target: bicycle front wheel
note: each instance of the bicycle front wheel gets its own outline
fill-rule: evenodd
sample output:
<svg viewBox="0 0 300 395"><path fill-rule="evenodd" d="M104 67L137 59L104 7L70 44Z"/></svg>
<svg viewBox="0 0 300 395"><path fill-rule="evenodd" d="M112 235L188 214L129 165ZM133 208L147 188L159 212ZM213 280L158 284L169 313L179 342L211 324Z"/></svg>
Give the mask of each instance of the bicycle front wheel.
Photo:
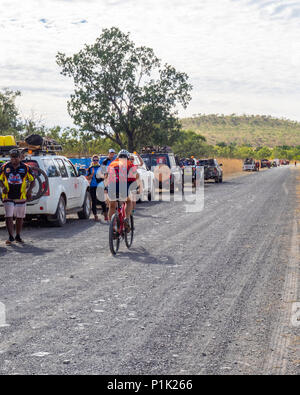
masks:
<svg viewBox="0 0 300 395"><path fill-rule="evenodd" d="M115 213L112 217L110 224L109 233L109 242L110 250L113 255L117 255L116 254L118 251L120 243L120 235L118 231L119 228L120 230L120 222L119 217L117 213Z"/></svg>
<svg viewBox="0 0 300 395"><path fill-rule="evenodd" d="M130 217L130 232L127 232L125 228L125 243L128 249L131 247L133 241L134 233L134 220L132 214Z"/></svg>

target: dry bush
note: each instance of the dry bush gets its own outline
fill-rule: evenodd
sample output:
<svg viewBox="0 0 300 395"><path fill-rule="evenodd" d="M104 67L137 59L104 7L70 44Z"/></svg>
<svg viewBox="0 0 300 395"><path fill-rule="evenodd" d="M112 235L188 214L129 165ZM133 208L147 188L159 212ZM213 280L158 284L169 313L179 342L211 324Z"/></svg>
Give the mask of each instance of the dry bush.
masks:
<svg viewBox="0 0 300 395"><path fill-rule="evenodd" d="M223 163L223 170L224 176L230 175L231 174L238 173L242 172L243 164L243 160L239 159L219 158L217 159L219 164Z"/></svg>

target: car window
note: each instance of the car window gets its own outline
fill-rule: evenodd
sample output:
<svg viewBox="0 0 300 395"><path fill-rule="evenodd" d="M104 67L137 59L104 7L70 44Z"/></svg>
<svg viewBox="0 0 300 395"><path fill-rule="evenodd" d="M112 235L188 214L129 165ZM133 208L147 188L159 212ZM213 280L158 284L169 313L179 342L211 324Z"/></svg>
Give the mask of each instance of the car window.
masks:
<svg viewBox="0 0 300 395"><path fill-rule="evenodd" d="M60 175L60 174L53 160L54 159L43 159L44 166L46 173L49 178L59 177Z"/></svg>
<svg viewBox="0 0 300 395"><path fill-rule="evenodd" d="M215 164L214 160L212 159L208 159L210 160L199 160L198 163L199 166L214 166Z"/></svg>
<svg viewBox="0 0 300 395"><path fill-rule="evenodd" d="M169 157L168 154L160 153L156 153L154 154L142 154L141 156L144 162L150 169L160 164L164 164L170 167Z"/></svg>
<svg viewBox="0 0 300 395"><path fill-rule="evenodd" d="M175 167L176 166L176 162L174 156L173 155L169 155L170 163L171 167Z"/></svg>
<svg viewBox="0 0 300 395"><path fill-rule="evenodd" d="M65 159L64 161L66 166L68 169L71 176L72 177L77 177L77 174L75 168L70 161L69 161Z"/></svg>
<svg viewBox="0 0 300 395"><path fill-rule="evenodd" d="M68 178L68 173L65 165L62 159L56 158L55 160L58 165L61 175L64 178Z"/></svg>

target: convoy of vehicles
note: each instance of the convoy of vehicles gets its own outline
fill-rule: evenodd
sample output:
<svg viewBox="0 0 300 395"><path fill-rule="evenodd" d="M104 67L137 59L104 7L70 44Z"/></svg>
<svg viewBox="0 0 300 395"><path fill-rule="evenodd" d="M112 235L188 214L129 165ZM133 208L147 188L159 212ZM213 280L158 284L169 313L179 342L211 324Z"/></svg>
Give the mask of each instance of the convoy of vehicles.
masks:
<svg viewBox="0 0 300 395"><path fill-rule="evenodd" d="M66 222L66 215L70 213L77 213L80 219L89 219L91 211L91 199L89 191L89 183L86 178L86 171L90 164L90 158L67 158L41 146L32 150L28 149L24 151L23 161L31 167L38 174L45 174L45 180L40 177L35 189L44 190L41 196L27 203L27 219L36 218L45 218L57 226L63 226ZM140 157L132 153L141 183L137 200L151 200L157 187L162 188L167 187L172 192L183 189L186 178L191 179L195 188L197 171L200 167L204 167L204 180L213 180L217 183L221 183L223 179L222 165L215 159L197 159L193 157L189 158L178 159L169 147L144 147ZM17 145L11 136L0 136L0 165L9 161L9 150ZM272 160L262 159L260 164L262 168L289 164L289 161L276 159ZM259 163L252 158L248 158L244 160L243 171L258 171ZM4 208L0 199L0 219L4 219ZM103 154L100 158L100 165L107 156Z"/></svg>

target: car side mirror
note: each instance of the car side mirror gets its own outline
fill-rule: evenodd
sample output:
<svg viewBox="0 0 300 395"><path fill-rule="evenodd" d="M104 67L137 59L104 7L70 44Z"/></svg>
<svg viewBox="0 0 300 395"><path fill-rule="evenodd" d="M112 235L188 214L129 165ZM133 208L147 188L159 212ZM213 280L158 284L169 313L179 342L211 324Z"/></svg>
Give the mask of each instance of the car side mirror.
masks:
<svg viewBox="0 0 300 395"><path fill-rule="evenodd" d="M86 174L86 169L78 169L77 171L78 177L83 175L84 177Z"/></svg>

